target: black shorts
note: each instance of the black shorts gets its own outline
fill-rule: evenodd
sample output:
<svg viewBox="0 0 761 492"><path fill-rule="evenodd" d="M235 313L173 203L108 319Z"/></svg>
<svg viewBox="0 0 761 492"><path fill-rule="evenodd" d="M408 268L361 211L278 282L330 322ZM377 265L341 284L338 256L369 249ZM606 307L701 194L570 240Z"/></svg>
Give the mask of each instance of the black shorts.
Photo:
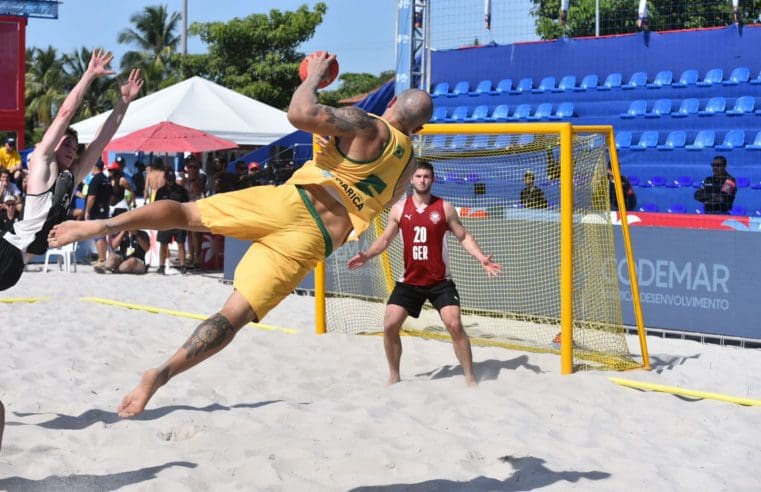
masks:
<svg viewBox="0 0 761 492"><path fill-rule="evenodd" d="M24 268L23 254L20 250L5 239L0 236L0 291L5 290L13 286L17 283L23 272Z"/></svg>
<svg viewBox="0 0 761 492"><path fill-rule="evenodd" d="M406 284L401 282L397 282L391 294L387 303L404 307L410 316L418 318L422 307L426 300L430 300L431 304L439 311L446 306L460 306L459 295L453 280L446 280L429 287L423 287Z"/></svg>
<svg viewBox="0 0 761 492"><path fill-rule="evenodd" d="M168 244L174 241L178 243L185 243L187 235L187 231L179 229L170 229L172 230L158 231L157 234L157 241L162 244Z"/></svg>

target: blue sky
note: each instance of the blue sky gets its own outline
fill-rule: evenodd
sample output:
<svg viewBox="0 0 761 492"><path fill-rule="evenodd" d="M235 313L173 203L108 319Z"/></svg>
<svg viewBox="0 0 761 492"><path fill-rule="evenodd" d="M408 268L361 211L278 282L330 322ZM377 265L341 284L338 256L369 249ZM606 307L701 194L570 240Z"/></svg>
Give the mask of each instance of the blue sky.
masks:
<svg viewBox="0 0 761 492"><path fill-rule="evenodd" d="M394 64L395 0L329 0L327 13L313 38L299 48L306 53L320 49L336 53L343 72L367 72L376 75L385 70L393 70ZM172 11L182 12L182 0L131 0L118 2L99 0L67 0L59 6L59 16L58 20L30 19L27 28L27 46L46 47L50 45L65 53L71 52L83 46L90 48L101 47L112 50L118 59L112 66L118 67L119 56L132 48L127 45L119 45L116 41L118 33L130 25L129 20L132 14L142 11L147 6L165 4ZM188 0L188 26L194 22L226 21L236 17L244 17L253 13L268 13L271 9L294 10L305 4L313 7L316 2L300 0L258 0L254 1L198 0ZM188 53L205 53L205 45L196 37L188 37Z"/></svg>

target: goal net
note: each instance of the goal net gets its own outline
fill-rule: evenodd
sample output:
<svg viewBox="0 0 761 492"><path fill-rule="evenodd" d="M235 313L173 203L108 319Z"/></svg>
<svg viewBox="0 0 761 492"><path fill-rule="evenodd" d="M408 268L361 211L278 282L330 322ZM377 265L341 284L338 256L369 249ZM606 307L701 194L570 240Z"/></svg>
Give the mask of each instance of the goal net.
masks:
<svg viewBox="0 0 761 492"><path fill-rule="evenodd" d="M531 351L566 352L565 372L587 368L629 369L648 365L644 346L645 363L636 361L630 354L625 336L610 210L608 167L610 161L618 174L615 152L611 155L612 130L605 127L588 130L563 124L506 124L428 125L415 144L416 157L432 163L435 173L434 193L456 206L462 222L486 253L503 266L500 277L489 279L479 263L465 251L452 234L446 235L450 270L459 292L464 326L473 343L497 345ZM388 249L357 271L348 271L347 262L355 254L368 248L383 230L387 220L386 212L356 241L349 242L325 261L325 298L327 331L350 333L382 333L385 302L403 271L402 241L400 235ZM403 328L408 333L437 338L450 339L436 311L428 303L418 319L408 318ZM521 194L530 173L545 200ZM552 342L562 330L564 338L561 344Z"/></svg>

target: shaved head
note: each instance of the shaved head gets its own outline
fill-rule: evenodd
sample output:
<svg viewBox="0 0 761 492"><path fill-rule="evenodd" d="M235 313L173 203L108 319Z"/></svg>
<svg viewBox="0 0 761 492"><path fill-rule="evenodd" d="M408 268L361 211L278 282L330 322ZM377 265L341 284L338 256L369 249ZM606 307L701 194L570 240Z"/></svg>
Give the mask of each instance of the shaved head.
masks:
<svg viewBox="0 0 761 492"><path fill-rule="evenodd" d="M415 88L411 88L400 93L396 98L395 104L392 107L397 117L409 130L413 130L423 125L430 120L433 110L433 105L431 97L427 92Z"/></svg>

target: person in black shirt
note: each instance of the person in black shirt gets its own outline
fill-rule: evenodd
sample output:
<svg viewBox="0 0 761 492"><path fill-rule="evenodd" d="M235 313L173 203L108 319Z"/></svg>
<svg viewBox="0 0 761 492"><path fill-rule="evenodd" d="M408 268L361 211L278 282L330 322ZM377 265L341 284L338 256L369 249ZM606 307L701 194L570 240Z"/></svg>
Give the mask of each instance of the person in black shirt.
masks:
<svg viewBox="0 0 761 492"><path fill-rule="evenodd" d="M103 172L104 164L102 160L98 159L93 170L93 176L88 187L84 220L90 220L107 219L109 216L111 198L113 194L113 188L108 178ZM94 267L104 268L105 264L107 249L106 237L100 237L95 239L95 244L98 256L98 260Z"/></svg>
<svg viewBox="0 0 761 492"><path fill-rule="evenodd" d="M121 273L144 274L147 270L145 259L146 252L150 249L150 239L147 232L140 230L130 230L128 231L121 231L111 238L111 245L115 252L109 257L105 267L95 267L94 270L98 273Z"/></svg>
<svg viewBox="0 0 761 492"><path fill-rule="evenodd" d="M524 182L525 186L520 193L520 203L525 208L529 208L546 209L548 206L547 201L542 190L534 185L534 175L530 170L526 170L524 174Z"/></svg>
<svg viewBox="0 0 761 492"><path fill-rule="evenodd" d="M732 207L737 190L737 186L735 178L726 172L727 161L725 157L721 155L717 155L712 162L712 168L713 174L705 178L700 188L696 191L694 196L697 201L704 203L706 214L728 214Z"/></svg>
<svg viewBox="0 0 761 492"><path fill-rule="evenodd" d="M180 229L172 229L157 232L157 239L160 244L159 255L159 265L157 273L161 274L165 274L165 263L168 256L168 245L173 241L177 242L180 270L182 274L186 273L185 261L186 261L185 243L187 236L187 231ZM168 170L166 173L166 184L157 190L155 200L169 199L182 203L189 202L189 196L187 190L176 182L176 177L174 171Z"/></svg>
<svg viewBox="0 0 761 492"><path fill-rule="evenodd" d="M621 183L625 204L625 209L628 211L635 210L637 203L637 199L633 188L628 178L622 174L621 177ZM618 206L615 189L614 175L610 166L608 166L607 174L608 174L609 189L610 205L611 211L618 211Z"/></svg>

